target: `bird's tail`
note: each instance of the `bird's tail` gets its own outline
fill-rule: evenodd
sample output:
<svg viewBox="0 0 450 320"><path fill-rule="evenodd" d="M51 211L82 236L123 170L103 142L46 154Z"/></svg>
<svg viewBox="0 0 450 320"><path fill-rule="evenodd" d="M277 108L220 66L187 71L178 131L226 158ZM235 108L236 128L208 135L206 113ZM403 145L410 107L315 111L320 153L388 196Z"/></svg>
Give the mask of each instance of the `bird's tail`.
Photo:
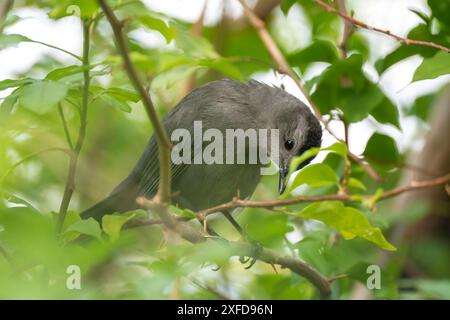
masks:
<svg viewBox="0 0 450 320"><path fill-rule="evenodd" d="M117 212L121 213L122 212L129 211L137 208L137 205L135 201L130 201L130 197L126 196L120 192L109 195L103 200L82 212L80 216L84 219L93 218L100 222L103 216L108 214L112 214ZM136 199L133 196L132 200Z"/></svg>

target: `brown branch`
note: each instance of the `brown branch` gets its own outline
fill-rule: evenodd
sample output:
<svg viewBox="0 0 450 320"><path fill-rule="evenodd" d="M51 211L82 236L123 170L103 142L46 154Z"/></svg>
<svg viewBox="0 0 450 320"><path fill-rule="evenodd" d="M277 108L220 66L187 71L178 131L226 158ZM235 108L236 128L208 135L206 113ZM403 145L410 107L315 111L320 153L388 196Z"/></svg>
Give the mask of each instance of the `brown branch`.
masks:
<svg viewBox="0 0 450 320"><path fill-rule="evenodd" d="M294 198L277 200L267 200L263 201L245 200L240 199L236 197L229 202L213 207L203 210L195 214L201 219L203 219L207 216L213 213L220 212L227 210L244 207L249 208L259 208L272 209L277 207L286 206L302 203L316 202L323 201L349 201L350 199L349 195L339 194L334 195L308 196L299 196Z"/></svg>
<svg viewBox="0 0 450 320"><path fill-rule="evenodd" d="M441 50L445 52L450 53L450 49L442 45L427 41L417 40L406 38L392 33L388 30L384 30L376 27L371 26L342 12L335 8L325 3L320 0L312 0L321 7L329 12L336 14L340 16L346 20L350 22L355 26L361 28L374 31L380 33L384 34L395 39L400 42L406 45L410 45L425 46L430 47Z"/></svg>
<svg viewBox="0 0 450 320"><path fill-rule="evenodd" d="M98 0L99 3L113 31L116 44L123 61L125 70L133 85L140 95L147 114L154 128L158 144L160 175L158 192L156 198L159 202L166 204L170 203L171 178L170 153L171 144L166 131L158 116L152 101L150 95L143 84L139 75L134 65L131 60L127 43L126 37L123 30L123 24L116 16L105 0Z"/></svg>
<svg viewBox="0 0 450 320"><path fill-rule="evenodd" d="M383 193L379 200L381 200L393 197L398 195L402 193L416 190L421 189L428 188L441 185L446 184L450 182L450 173L446 174L446 175L432 179L428 180L418 181L412 181L409 185L401 187L399 187Z"/></svg>
<svg viewBox="0 0 450 320"><path fill-rule="evenodd" d="M83 81L82 100L80 112L80 125L77 142L73 150L73 154L69 163L69 169L59 211L57 230L60 231L64 223L65 218L75 187L75 179L78 161L81 150L83 146L86 133L87 121L87 114L89 99L90 75L90 70L89 66L90 62L89 58L90 46L90 31L91 23L87 20L83 20L83 55L82 59L83 73Z"/></svg>
<svg viewBox="0 0 450 320"><path fill-rule="evenodd" d="M303 203L308 203L324 201L344 201L348 202L352 200L351 196L346 194L336 194L332 195L308 196L300 196L288 199L255 201L253 200L242 200L237 197L230 201L198 212L195 214L201 220L205 219L208 215L226 210L230 210L238 208L262 208L270 210L274 210L275 208ZM379 197L377 201L384 200L401 194L419 189L428 188L445 184L450 182L450 172L449 174L429 180L417 181L413 181L411 184L393 189L385 192ZM127 228L131 228L149 225L163 224L163 220L153 219L149 219L147 220L141 220L131 221L127 224ZM141 197L139 201L144 201L143 203L139 202L142 206L149 206L147 200ZM179 217L175 217L175 221L185 221L190 220L187 218Z"/></svg>
<svg viewBox="0 0 450 320"><path fill-rule="evenodd" d="M283 256L272 250L263 247L257 259L272 265L277 264L283 268L287 268L309 280L318 290L322 298L327 298L331 293L330 283L327 279L307 264L296 258L288 256ZM145 208L156 211L160 216L165 226L179 235L184 239L192 243L198 243L212 240L213 238L207 236L201 233L196 229L185 223L178 223L170 214L167 210L167 206L162 206L158 203L147 199L143 197L139 197L137 202ZM227 241L227 243L232 250L234 256L254 256L254 245L246 242L235 242ZM226 241L225 238L220 241Z"/></svg>
<svg viewBox="0 0 450 320"><path fill-rule="evenodd" d="M208 0L205 0L203 7L197 20L193 25L191 29L191 35L195 37L199 37L202 35L204 27L204 19L207 7ZM182 97L186 96L195 86L196 74L195 70L184 82L183 84Z"/></svg>
<svg viewBox="0 0 450 320"><path fill-rule="evenodd" d="M339 45L341 52L341 54L342 58L347 59L348 43L349 39L353 32L353 25L350 21L343 19L344 21L344 28L341 41ZM346 14L347 11L346 6L346 0L336 0L339 10L339 12Z"/></svg>
<svg viewBox="0 0 450 320"><path fill-rule="evenodd" d="M322 115L319 109L315 104L302 84L298 76L291 68L287 62L281 51L269 33L264 23L250 8L245 0L239 0L244 9L244 12L251 25L254 27L277 67L277 70L281 73L289 76L293 80L304 96L313 110L316 116L323 125L326 130L336 139L342 142L342 139L338 138L334 132L329 128L328 123L324 122L322 118ZM349 157L360 165L367 173L373 179L378 182L382 180L380 177L372 167L357 156L349 151Z"/></svg>
<svg viewBox="0 0 450 320"><path fill-rule="evenodd" d="M2 33L3 32L4 24L7 18L7 16L9 12L12 8L14 4L14 0L5 0L0 6L0 33Z"/></svg>

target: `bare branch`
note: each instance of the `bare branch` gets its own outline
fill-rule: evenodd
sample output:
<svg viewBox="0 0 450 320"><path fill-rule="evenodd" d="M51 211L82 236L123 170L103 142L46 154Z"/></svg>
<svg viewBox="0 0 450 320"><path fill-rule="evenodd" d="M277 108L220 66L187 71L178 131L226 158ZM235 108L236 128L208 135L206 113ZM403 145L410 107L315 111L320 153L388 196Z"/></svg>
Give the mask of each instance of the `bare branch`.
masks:
<svg viewBox="0 0 450 320"><path fill-rule="evenodd" d="M450 173L440 177L428 180L418 181L412 181L409 185L401 187L399 187L383 193L383 194L380 198L380 200L390 198L398 195L402 193L408 192L420 189L428 188L441 185L446 184L450 182Z"/></svg>
<svg viewBox="0 0 450 320"><path fill-rule="evenodd" d="M327 298L331 292L329 281L323 276L307 264L300 260L294 257L286 256L281 255L274 251L263 247L257 259L272 265L277 264L283 268L287 268L309 280L318 290L322 298ZM167 206L162 206L150 200L140 197L137 202L142 206L150 210L155 210L160 216L166 227L180 235L184 239L192 243L198 243L212 240L212 238L201 233L196 229L185 223L178 223L170 214L167 210ZM254 245L246 242L233 242L227 241L232 250L234 256L253 256ZM226 241L224 238L220 241Z"/></svg>
<svg viewBox="0 0 450 320"><path fill-rule="evenodd" d="M272 209L278 207L287 206L302 203L306 203L324 201L349 201L350 197L346 195L342 194L338 194L334 195L308 196L299 196L294 198L277 200L256 201L252 200L242 200L238 198L234 198L232 201L213 207L206 209L201 211L196 214L200 219L203 219L210 214L227 210L244 207L249 208L259 208Z"/></svg>
<svg viewBox="0 0 450 320"><path fill-rule="evenodd" d="M1 4L0 5L0 33L2 33L4 27L3 25L7 18L7 16L9 12L12 8L14 4L14 0L6 0Z"/></svg>
<svg viewBox="0 0 450 320"><path fill-rule="evenodd" d="M417 40L406 38L392 33L388 30L384 30L376 27L371 26L359 20L354 18L339 10L325 3L320 0L311 0L317 3L321 7L329 12L336 14L340 16L346 20L350 22L355 26L361 28L373 31L384 34L395 39L400 42L406 45L414 45L431 47L437 49L441 50L445 52L450 53L450 49L442 45L427 41Z"/></svg>
<svg viewBox="0 0 450 320"><path fill-rule="evenodd" d="M340 46L341 54L344 59L347 58L348 44L349 39L353 32L353 25L350 21L343 19L344 21L344 28L341 41L339 45ZM339 12L346 14L347 10L346 9L346 0L337 0L338 8L339 8Z"/></svg>
<svg viewBox="0 0 450 320"><path fill-rule="evenodd" d="M129 51L126 38L123 31L123 24L116 16L105 0L98 0L99 3L106 17L110 24L113 31L117 47L124 63L125 70L133 85L138 92L142 99L143 104L150 120L154 128L158 144L160 175L158 192L156 197L159 202L167 204L170 203L171 178L170 153L171 144L166 131L158 116L150 96L142 82L136 69L130 58Z"/></svg>

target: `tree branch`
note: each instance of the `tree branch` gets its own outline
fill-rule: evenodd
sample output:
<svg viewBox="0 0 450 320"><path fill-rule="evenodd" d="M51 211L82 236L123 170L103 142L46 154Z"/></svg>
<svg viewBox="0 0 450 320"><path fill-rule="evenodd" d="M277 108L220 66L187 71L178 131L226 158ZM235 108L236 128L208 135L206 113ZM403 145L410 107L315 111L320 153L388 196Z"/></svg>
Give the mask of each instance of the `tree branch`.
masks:
<svg viewBox="0 0 450 320"><path fill-rule="evenodd" d="M333 195L309 196L300 196L288 199L274 200L257 201L251 200L243 200L236 197L229 202L213 207L203 210L195 214L201 219L205 219L209 215L213 213L220 212L227 210L244 207L249 208L259 208L272 209L277 207L286 206L302 203L316 202L323 201L350 201L351 198L347 195L341 194L337 194Z"/></svg>
<svg viewBox="0 0 450 320"><path fill-rule="evenodd" d="M5 25L3 25L7 18L7 16L9 12L12 8L14 4L14 0L5 0L0 6L0 33L2 33L4 26Z"/></svg>
<svg viewBox="0 0 450 320"><path fill-rule="evenodd" d="M344 21L344 28L341 41L339 45L341 52L341 54L342 58L347 59L348 43L349 39L353 32L353 25L350 21L343 19ZM346 14L347 11L346 6L346 0L337 0L337 4L340 12Z"/></svg>
<svg viewBox="0 0 450 320"><path fill-rule="evenodd" d="M99 3L113 31L116 44L123 61L125 70L133 85L141 97L144 106L148 116L154 128L158 144L160 175L158 192L155 199L165 204L170 204L171 185L170 187L171 179L170 152L171 144L166 131L162 123L159 119L157 113L150 96L142 82L136 69L130 58L127 42L123 30L123 24L116 16L105 0L98 0Z"/></svg>
<svg viewBox="0 0 450 320"><path fill-rule="evenodd" d="M347 21L351 22L354 26L384 34L395 39L400 42L406 45L414 45L431 47L437 49L441 50L445 52L450 53L450 49L442 45L427 41L417 40L402 37L398 35L392 33L388 30L384 30L379 28L368 25L365 23L352 17L341 11L325 3L320 0L312 0L321 7L329 12L339 15Z"/></svg>
<svg viewBox="0 0 450 320"><path fill-rule="evenodd" d="M65 218L75 187L75 179L78 161L81 150L83 146L86 133L87 121L87 114L89 99L90 75L90 67L89 69L90 62L89 58L90 48L90 30L91 22L87 20L83 20L83 54L82 58L83 74L83 82L82 99L80 113L80 125L77 142L73 150L73 154L70 159L68 175L66 181L64 192L60 207L58 221L57 230L60 231L64 223Z"/></svg>
<svg viewBox="0 0 450 320"><path fill-rule="evenodd" d="M336 139L342 142L342 139L338 138L334 132L329 127L327 123L323 121L321 112L312 100L307 91L303 86L299 78L291 68L287 62L281 51L269 33L264 23L251 9L245 0L239 0L244 9L244 12L251 25L254 27L277 67L277 70L281 73L289 76L293 80L304 96L313 110L316 116L323 125L326 130ZM372 167L357 156L348 151L349 157L356 162L366 171L368 175L376 181L381 182L381 178Z"/></svg>
<svg viewBox="0 0 450 320"><path fill-rule="evenodd" d="M446 174L446 175L432 179L420 181L412 181L409 185L401 187L399 187L383 193L379 200L381 200L393 197L398 195L402 193L408 192L420 189L428 188L449 183L450 181L450 173Z"/></svg>
<svg viewBox="0 0 450 320"><path fill-rule="evenodd" d="M261 252L257 259L270 264L278 264L283 268L287 268L309 280L318 290L322 298L326 298L331 294L330 281L307 264L300 260L293 257L280 255L276 252L266 248L262 248ZM184 239L192 243L198 243L212 240L213 238L207 236L201 233L196 229L185 223L180 223L171 217L170 213L167 211L167 207L154 202L143 197L139 197L137 201L142 206L150 210L155 210L160 216L165 226L179 235ZM220 241L226 241L231 248L234 256L253 256L254 245L246 242L233 242L222 239ZM166 220L169 216L170 218Z"/></svg>

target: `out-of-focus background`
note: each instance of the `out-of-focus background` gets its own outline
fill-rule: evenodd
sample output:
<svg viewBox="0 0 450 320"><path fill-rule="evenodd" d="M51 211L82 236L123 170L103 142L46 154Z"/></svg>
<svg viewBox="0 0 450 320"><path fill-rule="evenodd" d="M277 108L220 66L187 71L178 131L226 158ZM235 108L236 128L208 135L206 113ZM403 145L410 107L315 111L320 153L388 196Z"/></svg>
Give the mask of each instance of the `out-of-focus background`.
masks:
<svg viewBox="0 0 450 320"><path fill-rule="evenodd" d="M67 174L67 155L54 148L66 148L68 134L75 142L80 124L77 110L81 94L81 73L64 74L66 67L80 64L76 57L83 54L83 32L78 10L85 19L96 18L91 39L92 80L86 135L76 175L76 189L69 206L74 215L102 198L124 178L137 160L152 131L146 115L125 74L109 26L93 2L80 0L3 0L0 4L0 126L0 189L4 208L32 208L48 216L59 210ZM450 156L448 140L450 124L449 56L433 48L403 45L391 37L366 29L354 29L348 41L347 60L341 58L339 45L344 27L342 19L309 0L261 0L248 2L262 20L338 137L344 139L343 119L349 124L348 143L350 152L366 157L383 178L384 183L375 183L356 164L352 164L355 194L372 194L406 184L415 179L429 179L449 173ZM51 232L47 221L27 220L25 212L22 219L15 220L8 213L0 224L0 243L6 255L0 257L0 297L177 298L224 298L313 299L318 295L307 281L284 270L277 274L268 266L259 263L248 271L219 248L192 247L184 243L161 245L161 227L148 227L122 234L120 239L99 242L81 250L77 244L64 254L58 244L48 239L44 231ZM276 250L298 256L328 276L348 275L333 284L333 298L450 298L450 256L448 195L441 186L379 203L375 212L367 207L360 209L372 224L382 229L385 236L399 250L389 253L362 239L344 240L335 229L315 220L245 209L238 220L253 238ZM307 102L292 79L275 71L273 62L253 27L249 25L237 0L145 0L141 1L110 1L120 18L125 19L132 59L144 77L161 117L191 90L208 81L228 77L242 80L251 78L280 87ZM368 24L404 37L435 42L449 47L450 2L426 0L346 0L346 13ZM70 84L63 98L47 100L56 107L43 112L37 101L47 101L38 94L22 99L28 79L45 78ZM82 264L86 270L89 291L68 291L60 286L65 276L60 269L72 259ZM373 264L380 265L383 271L381 290L368 290L365 285L366 266ZM269 199L276 197L276 177L265 177L254 198ZM344 162L331 153L321 152L313 163L326 163L341 177ZM292 194L321 194L335 189L301 184L292 189ZM221 218L211 221L221 232L233 239L239 238ZM21 279L11 279L10 261L9 257L23 269ZM324 130L323 148L337 142ZM219 263L223 267L216 273L207 262ZM10 86L5 79L23 79L22 83ZM71 231L74 238L87 231L75 228ZM50 96L59 93L50 89L40 94ZM68 126L66 134L61 121L62 113ZM117 88L128 91L117 93L107 88ZM339 1L329 1L329 5L337 7ZM342 83L344 77L350 77L350 84Z"/></svg>

